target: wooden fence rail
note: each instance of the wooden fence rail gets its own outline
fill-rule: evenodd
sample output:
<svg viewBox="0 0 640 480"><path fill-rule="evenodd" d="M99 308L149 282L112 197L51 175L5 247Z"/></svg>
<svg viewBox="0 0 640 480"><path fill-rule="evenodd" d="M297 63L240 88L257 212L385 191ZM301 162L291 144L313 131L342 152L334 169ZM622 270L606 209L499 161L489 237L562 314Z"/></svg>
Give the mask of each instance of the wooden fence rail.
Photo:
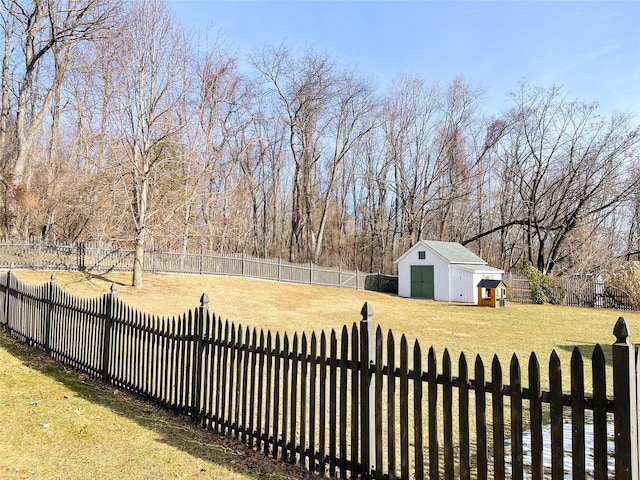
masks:
<svg viewBox="0 0 640 480"><path fill-rule="evenodd" d="M175 412L190 416L195 423L224 435L231 436L264 453L322 475L343 478L515 479L578 478L638 480L638 400L640 396L639 349L629 343L627 322L621 317L614 328L613 379L606 378L606 360L599 345L591 357L592 387L586 392L582 356L576 348L571 356L571 385L563 385L560 361L555 352L549 357L549 390L544 390L538 357L532 353L527 364L527 385L523 384L520 360L514 355L505 373L497 356L487 366L478 355L470 365L463 353L455 364L446 349L440 360L432 348L423 353L421 346L402 335L398 344L393 334L374 327L371 306L364 304L360 322L336 331L288 336L238 325L212 317L205 294L198 308L172 318L138 312L119 300L115 286L106 295L93 299L78 299L57 286L54 275L49 283L35 287L21 283L10 271L0 274L0 329L50 354L61 362L134 393ZM571 447L565 447L564 436L571 436ZM613 435L609 439L608 428L613 423ZM606 397L610 386L614 397Z"/></svg>

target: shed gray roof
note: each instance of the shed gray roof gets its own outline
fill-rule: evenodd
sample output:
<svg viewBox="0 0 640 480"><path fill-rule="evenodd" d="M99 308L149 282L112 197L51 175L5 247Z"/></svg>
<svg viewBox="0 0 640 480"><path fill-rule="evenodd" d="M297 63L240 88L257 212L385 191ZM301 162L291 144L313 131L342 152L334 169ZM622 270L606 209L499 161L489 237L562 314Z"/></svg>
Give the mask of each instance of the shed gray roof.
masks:
<svg viewBox="0 0 640 480"><path fill-rule="evenodd" d="M506 288L506 284L501 280L495 280L483 279L478 283L477 287L492 288L496 288L501 284L505 286Z"/></svg>
<svg viewBox="0 0 640 480"><path fill-rule="evenodd" d="M454 263L451 267L462 270L476 274L504 274L504 270L499 269L485 264L480 265L476 264L460 264Z"/></svg>
<svg viewBox="0 0 640 480"><path fill-rule="evenodd" d="M446 259L449 263L472 263L486 265L486 262L481 258L459 243L455 242L434 241L426 240L425 243L437 253Z"/></svg>

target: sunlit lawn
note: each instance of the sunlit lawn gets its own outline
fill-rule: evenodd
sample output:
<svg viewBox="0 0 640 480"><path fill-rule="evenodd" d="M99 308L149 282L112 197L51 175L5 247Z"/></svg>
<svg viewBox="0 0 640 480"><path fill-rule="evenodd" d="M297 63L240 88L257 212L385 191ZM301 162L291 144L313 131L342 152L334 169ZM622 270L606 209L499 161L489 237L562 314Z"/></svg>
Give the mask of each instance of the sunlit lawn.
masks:
<svg viewBox="0 0 640 480"><path fill-rule="evenodd" d="M146 275L144 287L137 289L128 286L131 277L127 274L89 275L59 271L55 276L58 284L75 295L86 297L103 295L115 282L118 296L131 306L148 312L170 316L198 307L203 292L209 297L209 308L218 316L246 326L291 334L338 330L360 320L361 306L367 301L374 311L374 320L384 332L393 331L397 344L404 333L411 349L415 340L419 341L425 359L429 346L435 347L440 371L443 351L448 349L454 364L453 372L456 376L458 355L463 351L471 365L478 353L483 358L489 381L489 367L494 354L503 362L504 382L508 381L509 361L514 352L520 357L525 387L528 355L535 351L540 361L544 390L547 386L549 354L555 349L562 360L565 391L569 386L569 360L573 346L579 346L585 358L585 379L590 384L589 356L595 344L602 344L609 359L613 327L620 313L610 310L508 303L506 308L496 309L403 298L374 292L281 283L235 277L205 276ZM83 468L80 460L97 447L109 451L109 461L100 456L90 457L91 467L105 479L116 469L127 473L125 478L183 478L202 475L206 478L275 478L283 473L269 463L256 474L252 458L238 464L226 447L204 432L192 439L189 427L143 403L120 398L116 392L70 371L60 373L52 363L41 354L33 357L24 353L24 349L11 341L0 349L0 393L1 399L0 448L3 453L0 474L10 478L59 478L53 472L65 472L64 478L82 478ZM51 272L16 271L17 278L31 284L40 284L50 280ZM640 313L623 312L632 333L640 331ZM42 459L31 465L34 456ZM37 452L25 457L27 451Z"/></svg>
<svg viewBox="0 0 640 480"><path fill-rule="evenodd" d="M597 342L606 347L615 341L612 331L618 317L622 315L627 319L631 332L630 341L640 342L640 313L600 309L508 303L506 308L496 309L405 298L369 291L281 283L236 277L169 275L146 275L144 287L137 289L129 286L130 274L110 274L103 276L91 276L78 273L58 272L57 283L78 296L96 296L108 292L111 285L115 281L119 297L132 306L152 313L174 315L198 306L203 293L208 294L210 310L222 318L247 326L288 333L338 330L360 320L360 310L366 301L373 307L373 319L386 333L391 329L397 340L404 333L411 344L417 338L424 353L432 345L440 359L446 347L455 361L462 351L470 362L479 353L487 366L495 353L505 366L515 352L525 366L531 352L536 352L544 370L551 351L555 349L561 358L563 366L567 366L573 346L580 346L584 356L589 354ZM28 283L38 284L49 280L51 272L16 271L17 277Z"/></svg>

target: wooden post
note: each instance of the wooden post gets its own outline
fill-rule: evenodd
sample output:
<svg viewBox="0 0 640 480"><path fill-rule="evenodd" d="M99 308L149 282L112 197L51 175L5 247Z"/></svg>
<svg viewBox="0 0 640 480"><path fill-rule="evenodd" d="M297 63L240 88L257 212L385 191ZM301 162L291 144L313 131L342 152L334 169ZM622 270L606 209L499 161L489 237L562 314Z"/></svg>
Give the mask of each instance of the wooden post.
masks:
<svg viewBox="0 0 640 480"><path fill-rule="evenodd" d="M115 313L117 298L117 291L116 284L112 282L110 293L104 296L104 323L103 340L102 363L102 378L105 383L110 383L110 378L109 370L110 366L110 356L111 336L113 320Z"/></svg>
<svg viewBox="0 0 640 480"><path fill-rule="evenodd" d="M203 378L204 347L205 341L204 337L205 333L204 329L205 321L209 315L209 298L206 293L203 293L200 300L200 305L197 312L195 320L195 330L194 334L196 351L195 352L196 357L194 363L194 371L192 389L192 399L191 403L192 407L191 416L193 422L198 423L201 418L202 408L201 397Z"/></svg>
<svg viewBox="0 0 640 480"><path fill-rule="evenodd" d="M309 284L312 285L313 285L313 264L311 260L309 263Z"/></svg>
<svg viewBox="0 0 640 480"><path fill-rule="evenodd" d="M153 274L156 274L156 254L155 241L155 237L152 237L151 259L152 271Z"/></svg>
<svg viewBox="0 0 640 480"><path fill-rule="evenodd" d="M359 288L359 274L357 266L356 268L356 290L360 289Z"/></svg>
<svg viewBox="0 0 640 480"><path fill-rule="evenodd" d="M44 345L47 355L51 356L50 336L51 328L51 324L53 305L53 291L55 287L56 279L55 273L53 273L50 278L50 282L47 289L47 307L45 328L45 332Z"/></svg>
<svg viewBox="0 0 640 480"><path fill-rule="evenodd" d="M11 269L7 271L7 284L6 288L4 306L3 304L4 312L5 327L10 333L9 324L9 319L10 313L9 309L10 301L11 277Z"/></svg>
<svg viewBox="0 0 640 480"><path fill-rule="evenodd" d="M362 318L360 324L360 405L361 410L360 417L361 459L363 470L363 478L370 478L372 470L375 469L376 450L375 433L375 383L369 369L373 366L375 355L375 332L373 320L373 309L366 301L361 310Z"/></svg>
<svg viewBox="0 0 640 480"><path fill-rule="evenodd" d="M339 283L338 287L341 288L342 288L342 268L340 263L339 266Z"/></svg>
<svg viewBox="0 0 640 480"><path fill-rule="evenodd" d="M636 347L628 341L630 330L625 319L620 316L613 330L616 340L613 346L613 368L615 455L615 479L620 480L639 480L640 476L639 470L640 466L638 427L639 429L638 394L637 382L638 378L638 361Z"/></svg>
<svg viewBox="0 0 640 480"><path fill-rule="evenodd" d="M280 256L278 259L278 272L277 279L280 283L281 279L281 266L282 260Z"/></svg>

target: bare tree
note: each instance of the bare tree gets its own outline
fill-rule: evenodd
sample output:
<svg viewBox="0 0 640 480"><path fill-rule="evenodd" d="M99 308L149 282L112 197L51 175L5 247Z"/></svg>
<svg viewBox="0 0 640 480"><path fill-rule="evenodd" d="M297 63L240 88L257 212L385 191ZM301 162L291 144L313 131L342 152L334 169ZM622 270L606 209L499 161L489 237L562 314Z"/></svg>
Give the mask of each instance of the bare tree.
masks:
<svg viewBox="0 0 640 480"><path fill-rule="evenodd" d="M242 82L235 60L227 55L218 38L212 43L206 38L197 42L201 47L200 52L193 56L190 68L183 71L185 85L190 80L192 85L185 97L185 101L177 107L179 124L185 126L181 130L178 160L180 172L183 181L179 188L182 199L175 204L180 221L175 227L174 235L179 238L181 248L185 254L191 242L213 249L216 230L223 222L218 222L215 199L218 195L214 187L217 177L224 176L221 172L229 141L229 136L232 131L233 112L237 110Z"/></svg>
<svg viewBox="0 0 640 480"><path fill-rule="evenodd" d="M352 256L358 267L371 271L389 271L393 260L392 256L393 226L391 205L393 198L393 190L392 181L393 165L389 156L384 153L384 138L379 127L359 143L354 153L355 160L355 178L352 185L352 203L357 207L354 213L353 226L354 235Z"/></svg>
<svg viewBox="0 0 640 480"><path fill-rule="evenodd" d="M317 261L321 253L326 225L329 200L334 189L338 169L355 141L370 130L371 126L365 122L372 107L372 85L356 78L352 72L340 71L329 57L309 52L298 56L283 44L277 48L267 48L253 55L253 64L271 89L273 100L278 106L287 125L289 149L294 163L291 204L291 224L289 246L289 258ZM318 176L322 171L327 175L323 179Z"/></svg>
<svg viewBox="0 0 640 480"><path fill-rule="evenodd" d="M317 262L322 252L326 226L331 202L339 177L344 181L354 180L351 172L345 168L345 160L355 146L362 139L369 134L375 125L375 118L372 114L375 107L372 84L356 78L350 74L346 74L339 81L330 113L331 119L327 129L325 141L330 152L325 156L322 170L325 174L320 191L320 197L316 207L319 209L317 221L312 230L312 260ZM344 195L348 190L344 184L342 186L343 198L338 206L340 210L345 201ZM341 216L345 215L343 210Z"/></svg>
<svg viewBox="0 0 640 480"><path fill-rule="evenodd" d="M476 199L473 195L475 191L483 188L483 160L487 145L478 140L484 140L484 126L478 115L478 101L482 95L482 89L474 86L459 75L451 81L442 95L440 120L434 137L436 163L440 165L443 172L436 180L435 197L432 203L432 210L424 221L431 224L432 235L440 240L459 241L469 231L473 231L475 225L482 222L483 218L481 212L484 202Z"/></svg>
<svg viewBox="0 0 640 480"><path fill-rule="evenodd" d="M385 150L388 160L393 166L393 179L392 186L395 197L395 208L394 247L397 252L401 251L421 238L427 212L433 207L432 203L436 198L436 186L438 181L445 172L435 144L440 118L439 114L442 100L439 85L429 86L419 77L406 76L394 82L387 94L383 114L383 128L385 135Z"/></svg>
<svg viewBox="0 0 640 480"><path fill-rule="evenodd" d="M112 40L111 47L117 49L117 70L111 73L113 88L111 96L111 114L109 122L115 129L116 137L112 153L118 181L121 185L131 217L133 232L134 255L132 284L137 287L142 285L145 246L153 218L161 212L165 198L176 189L171 182L171 165L175 160L175 143L183 126L177 119L176 105L180 105L187 90L182 73L188 63L184 54L189 48L185 37L166 5L157 0L145 0L133 4L119 36Z"/></svg>
<svg viewBox="0 0 640 480"><path fill-rule="evenodd" d="M637 158L640 141L640 127L631 126L629 115L615 114L608 119L599 117L596 105L568 99L559 88L534 88L524 83L512 96L515 105L508 118L509 132L501 140L498 147L509 183L505 184L517 197L521 207L510 209L501 224L480 233L466 242L516 226L523 230L527 261L546 274L561 264L564 269L571 268L576 262L574 256L579 254L581 245L596 233L606 220L638 188Z"/></svg>
<svg viewBox="0 0 640 480"><path fill-rule="evenodd" d="M1 76L2 80L0 106L0 148L3 153L3 158L6 154L7 143L6 140L9 127L10 103L10 91L11 79L10 75L11 61L15 47L14 43L16 39L14 35L16 19L7 8L3 8L0 12L0 17L2 25L4 45L2 59L2 65ZM4 158L2 163L4 164Z"/></svg>
<svg viewBox="0 0 640 480"><path fill-rule="evenodd" d="M47 114L50 103L57 94L66 72L65 68L69 50L80 41L92 39L115 15L118 5L110 0L32 0L26 1L2 0L5 43L3 62L3 106L2 115L5 122L2 136L6 135L8 113L5 91L15 90L15 155L3 181L7 184L5 236L15 237L19 235L18 214L18 201L28 188L25 176L29 162L29 152ZM15 59L15 78L10 78L5 67L12 52L21 52L21 59ZM11 49L12 43L20 47ZM6 83L11 83L8 89Z"/></svg>

